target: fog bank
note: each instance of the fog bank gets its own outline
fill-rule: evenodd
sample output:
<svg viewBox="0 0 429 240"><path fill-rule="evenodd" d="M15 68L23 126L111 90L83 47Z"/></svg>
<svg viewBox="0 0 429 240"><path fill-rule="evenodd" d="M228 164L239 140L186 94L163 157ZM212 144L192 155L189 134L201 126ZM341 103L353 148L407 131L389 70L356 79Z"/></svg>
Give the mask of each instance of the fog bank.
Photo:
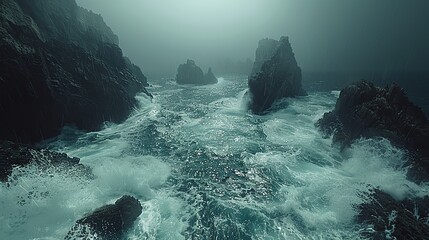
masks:
<svg viewBox="0 0 429 240"><path fill-rule="evenodd" d="M326 0L322 1L314 0L302 1L280 0L183 0L179 1L169 0L128 0L116 1L94 0L77 0L78 4L102 15L107 23L120 38L120 44L125 54L138 64L149 77L174 75L179 64L184 62L189 58L193 59L204 69L226 58L244 61L248 58L254 59L254 52L260 39L267 37L278 39L282 35L289 36L298 61L303 70L309 72L369 72L404 71L417 72L429 69L429 13L429 2L421 0L412 1L394 0L364 0L358 1Z"/></svg>

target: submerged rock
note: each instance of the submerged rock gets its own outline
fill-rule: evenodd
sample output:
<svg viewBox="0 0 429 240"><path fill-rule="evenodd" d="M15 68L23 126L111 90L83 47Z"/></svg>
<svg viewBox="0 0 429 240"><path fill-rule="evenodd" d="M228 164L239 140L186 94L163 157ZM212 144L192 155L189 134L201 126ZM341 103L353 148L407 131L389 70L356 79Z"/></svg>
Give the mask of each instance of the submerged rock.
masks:
<svg viewBox="0 0 429 240"><path fill-rule="evenodd" d="M178 70L176 77L176 82L179 84L194 84L199 85L210 84L214 84L218 82L217 78L216 78L212 72L211 68L209 68L208 73L204 74L200 67L198 67L195 63L195 61L187 59L187 63L179 65Z"/></svg>
<svg viewBox="0 0 429 240"><path fill-rule="evenodd" d="M64 125L74 125L81 129L89 131L98 130L101 124L106 121L120 122L126 119L137 103L135 96L138 92L146 92L147 80L138 67L125 59L118 45L118 38L104 22L100 16L79 7L74 0L43 1L21 0L0 1L0 104L0 139L26 143L32 143L56 136Z"/></svg>
<svg viewBox="0 0 429 240"><path fill-rule="evenodd" d="M397 201L388 194L378 189L374 189L368 198L368 201L356 207L359 212L357 216L357 220L359 223L372 226L372 230L363 233L364 237L368 237L372 239L407 239L414 240L427 239L429 235L429 230L427 210L429 206L429 197L413 199L409 199L402 201Z"/></svg>
<svg viewBox="0 0 429 240"><path fill-rule="evenodd" d="M77 220L75 225L69 232L65 238L66 240L81 239L86 239L95 236L99 239L107 240L118 239L122 239L124 234L133 226L134 222L142 212L142 207L139 201L133 197L125 195L119 199L113 204L106 205L89 214L81 219Z"/></svg>
<svg viewBox="0 0 429 240"><path fill-rule="evenodd" d="M67 154L54 152L49 150L39 149L25 145L13 143L8 141L0 141L0 181L5 182L8 180L13 168L25 166L29 164L36 164L41 168L55 166L64 168L67 171L71 171L79 173L81 175L92 176L91 170L87 167L79 163L80 159L75 157L73 158L68 157Z"/></svg>
<svg viewBox="0 0 429 240"><path fill-rule="evenodd" d="M249 77L248 82L251 100L250 103L250 109L257 114L261 114L271 107L275 100L287 97L292 97L306 95L306 93L303 89L301 83L301 70L297 63L289 41L287 37L282 37L278 42L274 40L263 40L257 51L257 58L255 62L254 69L255 74ZM260 71L256 71L259 67L260 62L267 58L272 54L271 58L263 63ZM273 55L272 53L272 49L275 49Z"/></svg>

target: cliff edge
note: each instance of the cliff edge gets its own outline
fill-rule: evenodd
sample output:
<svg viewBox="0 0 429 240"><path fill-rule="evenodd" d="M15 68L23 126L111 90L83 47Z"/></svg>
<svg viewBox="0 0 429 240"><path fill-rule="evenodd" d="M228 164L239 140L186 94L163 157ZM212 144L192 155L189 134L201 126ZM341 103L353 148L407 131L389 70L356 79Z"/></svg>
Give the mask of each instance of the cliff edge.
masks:
<svg viewBox="0 0 429 240"><path fill-rule="evenodd" d="M22 0L0 1L0 116L0 140L7 140L24 143L32 143L56 136L64 125L74 125L81 129L89 131L97 130L104 121L120 122L125 120L137 103L134 97L139 92L146 92L147 81L141 70L124 57L118 45L118 38L104 22L101 16L79 7L74 0L46 0L42 1Z"/></svg>

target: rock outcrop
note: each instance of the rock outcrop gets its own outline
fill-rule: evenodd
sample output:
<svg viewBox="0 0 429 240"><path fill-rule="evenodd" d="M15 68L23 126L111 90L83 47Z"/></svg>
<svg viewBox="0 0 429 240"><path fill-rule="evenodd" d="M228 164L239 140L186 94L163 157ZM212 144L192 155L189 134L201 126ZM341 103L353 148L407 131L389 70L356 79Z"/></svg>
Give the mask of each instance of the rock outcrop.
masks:
<svg viewBox="0 0 429 240"><path fill-rule="evenodd" d="M195 61L187 59L187 63L179 65L176 77L176 82L179 84L193 84L197 85L214 84L218 82L217 78L216 78L212 72L211 68L209 68L208 73L204 74L200 67L195 64Z"/></svg>
<svg viewBox="0 0 429 240"><path fill-rule="evenodd" d="M67 154L54 152L42 149L39 149L25 145L13 143L8 141L0 141L0 181L7 182L14 167L24 167L29 164L38 164L36 165L42 168L53 167L60 167L68 171L72 171L82 176L92 177L91 169L79 163L80 159L78 158L71 158L66 155Z"/></svg>
<svg viewBox="0 0 429 240"><path fill-rule="evenodd" d="M142 207L139 201L133 197L129 196L123 196L113 204L110 204L97 209L93 212L79 220L77 220L75 225L69 232L65 238L66 240L81 239L89 239L97 235L97 239L108 240L119 239L123 239L123 235L133 226L134 222L142 212Z"/></svg>
<svg viewBox="0 0 429 240"><path fill-rule="evenodd" d="M204 82L209 83L217 83L218 81L214 74L213 73L211 68L209 68L207 73L204 76Z"/></svg>
<svg viewBox="0 0 429 240"><path fill-rule="evenodd" d="M333 135L333 143L338 143L343 148L348 146L358 138L383 137L388 139L394 144L410 151L414 156L412 160L429 173L429 123L425 115L420 108L410 102L404 90L396 84L384 88L376 87L371 82L365 81L360 81L347 87L342 90L338 99L334 110L325 114L316 124L326 137Z"/></svg>
<svg viewBox="0 0 429 240"><path fill-rule="evenodd" d="M282 98L306 95L306 93L303 89L301 83L302 79L301 70L297 63L289 41L287 37L282 37L276 44L274 53L271 58L263 63L260 71L256 71L261 61L268 57L272 54L272 50L275 44L274 40L262 40L256 54L258 59L256 59L254 67L255 75L250 76L248 80L251 101L250 104L250 108L254 113L259 114L263 113L270 108L274 101Z"/></svg>
<svg viewBox="0 0 429 240"><path fill-rule="evenodd" d="M412 199L408 199L403 201L397 201L388 194L378 189L373 189L368 198L368 201L355 207L358 211L357 219L358 223L372 226L372 230L363 233L363 237L373 239L407 239L414 240L427 239L429 235L429 225L427 224L428 218L429 197Z"/></svg>
<svg viewBox="0 0 429 240"><path fill-rule="evenodd" d="M260 72L264 63L272 58L280 44L280 42L276 40L267 38L266 38L259 41L255 56L255 61L254 61L252 70L250 76L253 76Z"/></svg>
<svg viewBox="0 0 429 240"><path fill-rule="evenodd" d="M21 0L0 1L0 116L0 139L26 143L34 143L57 135L64 125L74 125L81 129L89 131L97 130L104 121L122 122L136 105L135 95L139 92L146 92L147 81L140 69L124 57L118 45L118 38L104 22L100 16L79 7L74 0L49 0L43 1Z"/></svg>

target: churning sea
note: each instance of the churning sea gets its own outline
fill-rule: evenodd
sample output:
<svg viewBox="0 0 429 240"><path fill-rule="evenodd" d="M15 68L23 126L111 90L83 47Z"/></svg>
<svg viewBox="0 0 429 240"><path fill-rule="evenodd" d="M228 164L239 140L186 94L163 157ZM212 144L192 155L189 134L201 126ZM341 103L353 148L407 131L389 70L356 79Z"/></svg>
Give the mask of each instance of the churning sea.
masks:
<svg viewBox="0 0 429 240"><path fill-rule="evenodd" d="M154 96L153 101L142 95L137 96L140 105L124 123L118 124L107 123L100 132L84 133L72 128L65 128L60 136L42 144L49 149L64 152L74 157L79 157L82 163L92 168L95 179L51 167L44 171L33 165L16 169L13 174L21 176L9 184L0 184L0 239L62 239L77 220L85 214L126 194L137 197L143 205L143 212L127 235L128 239L342 239L362 239L360 233L372 231L371 226L358 225L355 221L356 205L366 201L365 193L373 187L378 187L400 200L407 194L419 196L429 195L428 185L418 185L407 180L402 151L383 139L360 139L344 152L331 145L331 139L325 139L313 124L325 113L333 109L339 92L310 92L308 96L287 99L276 103L271 112L263 116L254 115L246 110L247 77L221 77L218 84L205 86L177 85L173 80L154 80L149 90Z"/></svg>

